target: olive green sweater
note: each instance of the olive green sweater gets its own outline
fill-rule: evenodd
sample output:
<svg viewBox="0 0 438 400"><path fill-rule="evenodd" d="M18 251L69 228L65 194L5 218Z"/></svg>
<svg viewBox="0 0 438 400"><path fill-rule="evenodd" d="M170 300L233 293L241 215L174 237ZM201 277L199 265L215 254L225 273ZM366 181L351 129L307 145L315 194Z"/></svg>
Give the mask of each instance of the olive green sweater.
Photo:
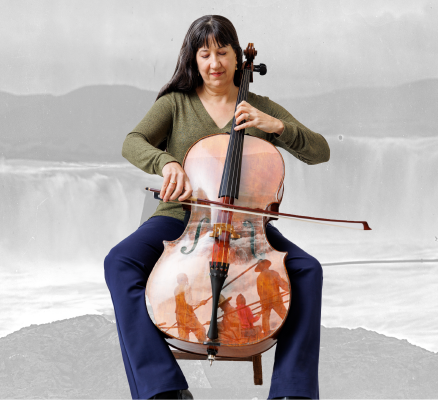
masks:
<svg viewBox="0 0 438 400"><path fill-rule="evenodd" d="M122 155L134 165L149 174L157 174L162 176L162 169L167 163L176 161L181 164L187 151L193 143L205 136L216 133L231 132L232 119L220 130L204 107L196 92L188 93L174 92L163 96L157 100L142 120L126 138L123 145ZM279 147L284 149L300 160L311 165L328 161L330 156L329 146L323 136L310 130L300 123L285 109L268 98L256 95L250 92L247 100L253 107L282 121L285 127L282 134L267 133L255 128L246 128L245 133L264 139ZM153 216L159 215L172 217L183 220L185 212L179 204L161 202ZM167 139L167 153L156 147Z"/></svg>

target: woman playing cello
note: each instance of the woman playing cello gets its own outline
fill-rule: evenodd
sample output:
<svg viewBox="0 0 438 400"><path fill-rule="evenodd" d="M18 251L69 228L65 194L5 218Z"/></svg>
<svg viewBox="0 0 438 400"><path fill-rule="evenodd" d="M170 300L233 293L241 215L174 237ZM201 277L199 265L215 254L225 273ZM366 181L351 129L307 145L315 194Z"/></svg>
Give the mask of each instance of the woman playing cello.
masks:
<svg viewBox="0 0 438 400"><path fill-rule="evenodd" d="M113 301L122 354L131 392L133 398L191 398L187 383L168 345L148 315L144 299L146 283L153 268L164 249L163 242L176 240L183 233L185 212L179 204L170 201L188 199L192 193L190 181L181 165L187 150L200 138L212 134L229 132L235 116L235 130L244 129L250 135L264 139L284 149L300 160L310 165L329 161L330 152L327 142L321 135L306 128L283 108L268 98L249 93L247 99L236 106L242 62L242 52L235 29L229 20L221 16L208 15L194 21L186 34L172 79L160 91L156 101L144 118L125 139L122 154L134 165L147 173L161 175L164 179L160 195L163 200L152 217L128 237L112 249L105 259L105 277ZM293 294L289 312L277 339L277 345L269 398L319 398L318 385L318 368L320 337L322 270L319 262L287 239L272 225L266 224L267 239L276 250L287 253L285 263ZM160 150L164 142L168 152Z"/></svg>

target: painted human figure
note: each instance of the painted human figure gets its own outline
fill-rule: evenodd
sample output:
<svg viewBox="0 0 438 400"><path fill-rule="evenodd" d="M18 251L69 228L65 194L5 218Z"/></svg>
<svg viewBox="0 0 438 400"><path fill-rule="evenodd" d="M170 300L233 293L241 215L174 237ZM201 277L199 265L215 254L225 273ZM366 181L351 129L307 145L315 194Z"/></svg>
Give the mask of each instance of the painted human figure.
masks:
<svg viewBox="0 0 438 400"><path fill-rule="evenodd" d="M268 260L262 260L255 269L255 272L261 272L257 279L257 289L261 304L262 328L265 335L270 334L270 316L272 308L282 319L286 316L287 311L283 303L283 299L280 293L280 288L288 292L289 292L289 285L285 280L281 278L278 272L269 269L271 262Z"/></svg>
<svg viewBox="0 0 438 400"><path fill-rule="evenodd" d="M250 338L255 340L259 338L259 334L261 331L261 326L254 326L254 322L256 322L260 319L260 315L254 316L252 311L249 306L246 305L246 299L243 294L239 294L236 299L237 310L239 318L241 322L242 330L242 336Z"/></svg>
<svg viewBox="0 0 438 400"><path fill-rule="evenodd" d="M179 336L181 339L188 340L190 332L194 333L198 341L202 342L206 340L206 331L204 326L199 321L194 311L193 306L205 305L207 301L203 300L198 304L192 304L191 288L188 282L188 277L184 272L177 275L178 286L177 286L174 291L176 306L175 310Z"/></svg>
<svg viewBox="0 0 438 400"><path fill-rule="evenodd" d="M240 320L236 309L230 303L231 297L225 298L221 293L219 301L218 307L222 309L223 313L222 321L218 321L218 336L219 342L230 342L234 343L239 342L242 337L242 329Z"/></svg>

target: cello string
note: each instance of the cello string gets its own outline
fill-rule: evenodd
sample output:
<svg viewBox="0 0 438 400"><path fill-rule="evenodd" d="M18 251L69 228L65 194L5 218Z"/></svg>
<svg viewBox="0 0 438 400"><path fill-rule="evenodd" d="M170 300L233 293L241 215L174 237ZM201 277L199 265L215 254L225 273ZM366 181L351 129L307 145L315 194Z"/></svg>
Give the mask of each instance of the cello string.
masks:
<svg viewBox="0 0 438 400"><path fill-rule="evenodd" d="M234 170L231 175L232 179L231 185L237 193L239 182L239 175L241 175L241 163L243 148L244 134L241 130L236 133L236 146L238 151L234 152L235 161L234 163ZM249 84L251 71L246 69L244 71L243 87L242 94L240 100L238 104L242 101L247 99L249 90Z"/></svg>
<svg viewBox="0 0 438 400"><path fill-rule="evenodd" d="M236 121L234 116L233 118L232 137L230 135L230 140L233 139L233 143L229 150L230 159L229 160L229 165L233 165L234 156L236 143L238 137L236 132L234 130L235 125ZM243 96L243 91L245 87L244 80L245 82L245 69L243 72L243 81L239 89L237 103L236 101L235 111L236 109L238 104L240 103ZM228 186L230 177L233 172L230 167L228 170L227 178L224 187L227 188ZM228 214L222 212L220 222L224 223L223 219L225 218L226 219ZM225 237L224 239L224 245L225 243ZM225 254L223 253L222 257ZM225 204L227 204L226 201ZM226 165L225 168L227 167Z"/></svg>
<svg viewBox="0 0 438 400"><path fill-rule="evenodd" d="M236 120L233 116L233 122L232 131L230 136L230 140L233 140L233 144L229 149L230 155L229 164L232 167L235 154L235 148L236 140L238 137L234 129L236 124ZM236 101L235 111L237 106L241 101L243 95L243 91L245 87L245 68L242 75L243 80L239 89L237 103ZM228 170L226 181L224 188L228 188L229 179L232 173L231 167ZM220 223L223 224L225 218L225 223L227 220L228 212L222 212L221 214ZM222 256L223 261L225 254L225 234L223 239ZM227 204L227 199L224 203ZM227 168L227 165L224 166Z"/></svg>
<svg viewBox="0 0 438 400"><path fill-rule="evenodd" d="M237 192L239 180L238 177L241 172L241 161L242 157L244 136L243 132L239 131L234 133L235 136L233 142L232 157L232 161L233 170L230 169L227 178L228 179L232 178L230 187L235 189L235 192ZM244 68L243 74L243 78L240 95L237 102L236 106L246 99L249 91L249 83L251 71ZM222 257L225 258L225 245L223 247ZM231 197L228 203L232 202L231 201ZM225 215L227 216L230 214L226 213ZM224 238L224 245L225 243L225 236ZM237 151L234 149L237 148Z"/></svg>
<svg viewBox="0 0 438 400"><path fill-rule="evenodd" d="M231 177L231 183L230 187L233 189L237 189L238 172L238 165L239 153L235 149L235 148L239 149L242 141L242 137L241 132L237 132L233 131L234 135L232 156L231 165L233 166L233 170L230 169L228 177L227 176L228 181ZM244 70L243 82L242 87L241 94L238 99L236 106L246 97L247 75L246 70Z"/></svg>
<svg viewBox="0 0 438 400"><path fill-rule="evenodd" d="M231 150L231 158L230 162L233 169L229 169L227 177L226 187L228 187L229 180L231 176L231 183L230 187L237 189L239 169L239 165L238 160L241 159L241 154L243 150L243 145L244 135L240 132L235 132L233 128L234 139L233 137L233 144ZM239 90L238 99L236 105L236 110L238 104L247 97L249 89L249 85L250 71L244 68L243 73L243 80L241 88L243 90ZM221 214L221 223L223 223L223 218L225 218L225 223L230 212L226 212ZM223 240L222 255L222 259L226 258L225 257L225 234ZM230 204L231 198L224 203L226 204ZM241 151L235 151L236 148ZM235 117L234 120L234 127L235 125Z"/></svg>
<svg viewBox="0 0 438 400"><path fill-rule="evenodd" d="M233 157L235 141L235 137L236 137L234 129L236 121L233 115L233 123L229 141L233 140L232 146L228 145L228 151L229 159L228 157L229 164L225 164L225 170L228 166L233 164ZM231 172L231 168L228 168L226 180L223 187L228 189L228 184ZM221 214L220 223L223 224L227 219L228 213L222 212ZM237 102L236 103L235 110L240 101L242 89L242 86L239 87ZM222 260L224 259L225 251L225 236L223 240L222 255ZM227 204L227 200L223 203Z"/></svg>
<svg viewBox="0 0 438 400"><path fill-rule="evenodd" d="M241 177L241 171L243 154L244 138L244 132L238 130L237 134L235 131L236 137L234 144L235 143L238 150L238 152L234 151L233 153L234 161L233 165L235 170L229 172L233 174L232 175L232 181L230 186L234 187L236 194L237 192L240 181L238 178L240 173L240 179ZM249 69L243 69L243 75L242 92L236 105L236 109L238 104L243 100L247 100L249 91L249 85L252 71ZM223 254L224 256L225 249L224 247Z"/></svg>
<svg viewBox="0 0 438 400"><path fill-rule="evenodd" d="M233 131L234 136L233 141L233 145L231 148L231 166L233 166L234 170L230 168L228 172L226 185L228 186L229 180L231 176L232 179L230 187L237 189L238 179L238 175L241 170L241 162L236 162L239 160L241 161L243 149L244 134L241 131L237 132ZM251 74L251 70L245 69L243 71L243 80L241 88L238 95L238 100L236 104L236 109L238 104L243 100L246 99L249 91L249 82ZM225 235L224 237L223 242L222 259L224 259L225 253ZM221 224L223 222L223 218L227 218L230 212L225 212L227 213L222 213L223 217L221 216ZM240 152L235 151L236 147ZM234 120L234 127L235 125L235 118ZM228 204L231 204L229 200Z"/></svg>
<svg viewBox="0 0 438 400"><path fill-rule="evenodd" d="M234 152L235 160L234 165L234 169L232 177L231 187L235 187L234 188L237 193L238 188L239 180L238 178L241 173L241 162L243 150L244 134L242 131L238 131L236 138L236 146L239 152ZM247 99L249 90L250 71L245 69L244 83L241 97L239 103L244 100Z"/></svg>

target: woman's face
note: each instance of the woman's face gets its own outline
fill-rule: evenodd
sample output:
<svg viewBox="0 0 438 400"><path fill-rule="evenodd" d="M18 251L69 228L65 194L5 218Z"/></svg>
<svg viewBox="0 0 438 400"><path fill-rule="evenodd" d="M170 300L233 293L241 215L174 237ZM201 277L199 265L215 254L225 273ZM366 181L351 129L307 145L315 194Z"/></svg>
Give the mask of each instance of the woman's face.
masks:
<svg viewBox="0 0 438 400"><path fill-rule="evenodd" d="M228 86L233 85L233 81L237 63L237 57L231 45L227 45L226 47L218 47L216 43L210 42L209 48L205 47L199 48L196 55L196 59L199 72L204 81L204 85L214 88L225 88Z"/></svg>

